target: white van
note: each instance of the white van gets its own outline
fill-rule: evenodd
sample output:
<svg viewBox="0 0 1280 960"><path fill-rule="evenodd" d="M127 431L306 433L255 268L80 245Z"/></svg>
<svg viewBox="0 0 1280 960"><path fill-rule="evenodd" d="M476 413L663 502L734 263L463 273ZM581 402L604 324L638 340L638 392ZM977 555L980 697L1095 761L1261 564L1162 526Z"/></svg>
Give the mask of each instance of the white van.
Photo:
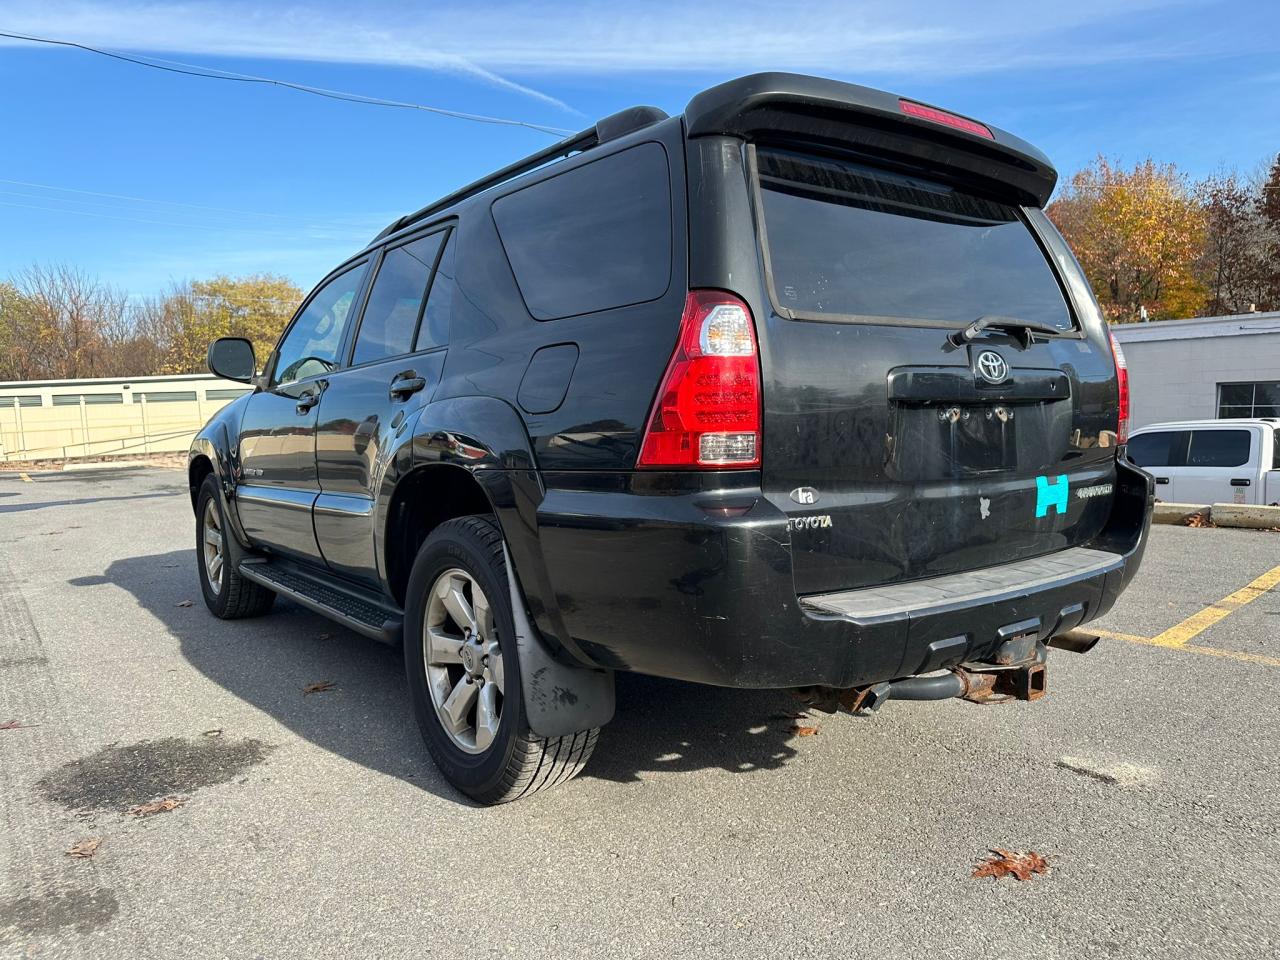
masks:
<svg viewBox="0 0 1280 960"><path fill-rule="evenodd" d="M1134 431L1128 441L1128 456L1155 477L1157 498L1167 502L1195 504L1231 503L1273 505L1280 502L1280 419L1228 419L1174 422L1153 424Z"/></svg>

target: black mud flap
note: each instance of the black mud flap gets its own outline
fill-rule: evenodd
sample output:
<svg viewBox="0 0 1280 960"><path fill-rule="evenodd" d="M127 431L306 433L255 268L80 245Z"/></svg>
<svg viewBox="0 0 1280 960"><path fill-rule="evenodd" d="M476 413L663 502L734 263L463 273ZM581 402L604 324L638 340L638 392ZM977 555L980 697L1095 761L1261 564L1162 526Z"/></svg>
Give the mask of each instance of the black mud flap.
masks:
<svg viewBox="0 0 1280 960"><path fill-rule="evenodd" d="M504 545L517 647L522 678L526 719L531 730L541 737L560 737L603 726L611 720L615 711L615 693L613 672L566 665L554 658L528 617L511 559Z"/></svg>

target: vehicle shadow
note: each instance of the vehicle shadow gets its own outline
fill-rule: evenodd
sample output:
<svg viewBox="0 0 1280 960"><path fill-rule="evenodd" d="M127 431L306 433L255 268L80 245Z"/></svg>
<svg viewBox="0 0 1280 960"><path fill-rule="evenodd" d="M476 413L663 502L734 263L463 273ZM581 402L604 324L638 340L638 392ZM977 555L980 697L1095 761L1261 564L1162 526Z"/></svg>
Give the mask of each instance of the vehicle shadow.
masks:
<svg viewBox="0 0 1280 960"><path fill-rule="evenodd" d="M264 617L238 621L218 621L205 610L194 582L194 552L182 550L114 561L103 575L71 580L76 587L112 583L125 590L164 624L185 658L200 673L242 701L263 712L309 742L360 765L419 785L432 793L455 802L468 802L442 779L428 755L412 719L403 674L401 651L370 641L288 601L282 600ZM710 769L743 772L780 767L798 752L790 743L799 707L785 692L722 689L620 673L616 719L603 731L597 752L581 775L619 783L638 782L643 774ZM174 595L189 587L195 602L189 607L174 605ZM330 680L334 688L308 695L304 686Z"/></svg>

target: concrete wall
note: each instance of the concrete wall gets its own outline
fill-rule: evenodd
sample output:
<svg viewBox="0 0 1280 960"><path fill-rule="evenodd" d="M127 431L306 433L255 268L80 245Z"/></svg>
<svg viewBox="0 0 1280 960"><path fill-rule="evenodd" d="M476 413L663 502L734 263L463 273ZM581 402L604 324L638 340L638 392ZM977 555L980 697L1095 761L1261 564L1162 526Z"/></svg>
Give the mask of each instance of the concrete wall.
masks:
<svg viewBox="0 0 1280 960"><path fill-rule="evenodd" d="M1212 419L1218 416L1218 383L1280 380L1280 313L1253 316L1214 318L1206 320L1153 322L1148 324L1119 325L1112 328L1123 348L1130 372L1132 426L1136 428L1155 422L1188 419Z"/></svg>
<svg viewBox="0 0 1280 960"><path fill-rule="evenodd" d="M249 387L204 374L119 380L96 379L0 383L0 462L185 451L193 436L215 412Z"/></svg>

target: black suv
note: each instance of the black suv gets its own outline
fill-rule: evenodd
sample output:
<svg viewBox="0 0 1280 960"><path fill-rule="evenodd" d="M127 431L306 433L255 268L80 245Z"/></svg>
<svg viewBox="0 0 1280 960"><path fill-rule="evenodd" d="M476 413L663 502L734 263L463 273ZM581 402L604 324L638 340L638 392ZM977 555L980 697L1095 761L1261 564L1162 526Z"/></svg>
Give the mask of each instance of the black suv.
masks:
<svg viewBox="0 0 1280 960"><path fill-rule="evenodd" d="M613 671L624 670L730 687L791 688L815 708L872 710L888 699L1034 699L1044 693L1047 647L1084 650L1096 640L1076 628L1108 611L1138 566L1150 517L1151 480L1124 458L1128 398L1125 368L1076 261L1042 211L1057 174L1036 148L991 126L881 91L798 75L759 74L696 95L680 117L643 107L627 110L396 222L325 278L303 304L259 373L248 341L224 338L210 347L210 369L255 388L213 417L189 450L203 598L219 618L263 614L278 593L373 638L402 645L415 716L438 767L461 790L483 803L507 801L574 776L614 711Z"/></svg>

